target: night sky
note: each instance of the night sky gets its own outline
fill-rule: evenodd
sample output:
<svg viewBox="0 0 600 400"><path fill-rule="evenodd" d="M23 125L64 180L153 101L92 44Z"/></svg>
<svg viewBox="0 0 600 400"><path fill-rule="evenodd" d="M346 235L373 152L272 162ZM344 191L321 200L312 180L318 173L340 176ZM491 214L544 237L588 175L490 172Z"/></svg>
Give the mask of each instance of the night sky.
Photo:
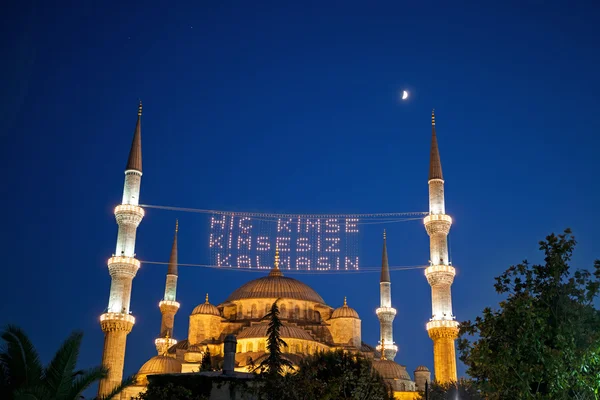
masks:
<svg viewBox="0 0 600 400"><path fill-rule="evenodd" d="M472 319L486 306L498 304L492 278L521 260L542 261L537 242L549 234L571 227L579 242L572 264L587 269L600 254L598 166L600 89L598 44L600 9L591 2L505 2L489 7L461 2L402 5L398 2L266 2L199 2L166 6L164 2L63 3L20 1L3 10L0 122L2 187L2 295L0 325L12 323L26 329L46 362L73 329L85 332L80 367L100 364L103 340L98 318L107 306L110 281L106 261L114 251L117 229L112 212L121 199L124 169L135 124L138 99L144 100L142 134L144 169L140 203L223 210L314 213L426 211L431 109L436 109L438 139L446 183L446 210L455 220L449 237L453 263L458 272L452 289L454 313L459 320ZM431 315L429 287L421 270L392 271L393 305L399 310L393 327L399 350L396 360L411 372L419 364L433 368L432 343L423 327ZM137 257L142 260L168 261L175 217L180 219L179 259L182 264L206 261L206 216L149 209L138 230ZM131 374L156 353L153 343L161 324L157 305L163 294L166 266L145 264L133 281L132 311L138 321L128 339L125 374ZM329 305L340 306L344 295L362 317L363 341L375 345L380 327L374 312L379 300L378 273L293 275L318 291ZM175 338L187 336L188 315L208 291L214 305L223 301L235 288L261 274L181 266L177 299L183 304L176 317ZM387 233L391 266L426 264L429 253L428 237L420 220L393 225ZM382 241L378 234L363 238L361 254L367 265L379 265ZM412 93L404 103L397 97L404 88Z"/></svg>

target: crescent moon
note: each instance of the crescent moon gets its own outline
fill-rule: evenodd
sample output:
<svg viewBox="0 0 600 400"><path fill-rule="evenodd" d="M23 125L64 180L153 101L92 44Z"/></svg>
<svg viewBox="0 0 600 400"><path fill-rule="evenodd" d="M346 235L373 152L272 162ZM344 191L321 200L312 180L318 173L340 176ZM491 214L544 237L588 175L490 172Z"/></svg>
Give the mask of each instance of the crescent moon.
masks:
<svg viewBox="0 0 600 400"><path fill-rule="evenodd" d="M407 91L403 91L402 96L402 100L404 100L408 98L408 93Z"/></svg>

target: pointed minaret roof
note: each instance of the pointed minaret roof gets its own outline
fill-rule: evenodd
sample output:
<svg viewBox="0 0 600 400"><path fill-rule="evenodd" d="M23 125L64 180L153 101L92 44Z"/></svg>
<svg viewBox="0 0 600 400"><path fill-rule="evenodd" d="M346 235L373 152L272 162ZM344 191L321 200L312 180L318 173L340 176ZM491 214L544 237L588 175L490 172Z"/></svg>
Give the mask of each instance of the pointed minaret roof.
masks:
<svg viewBox="0 0 600 400"><path fill-rule="evenodd" d="M435 117L434 110L432 110L432 137L430 157L429 180L436 179L443 179L441 161L438 146L435 125Z"/></svg>
<svg viewBox="0 0 600 400"><path fill-rule="evenodd" d="M380 282L391 282L390 277L388 261L387 249L386 242L386 233L384 229L383 237L383 241L382 262L382 266L381 273Z"/></svg>
<svg viewBox="0 0 600 400"><path fill-rule="evenodd" d="M178 267L177 269L178 261L177 236L178 236L178 220L176 220L176 224L174 237L172 247L168 268L167 274L170 275L178 275Z"/></svg>
<svg viewBox="0 0 600 400"><path fill-rule="evenodd" d="M138 109L138 117L131 147L127 164L126 170L136 170L142 173L142 158L141 135L141 124L142 106L142 102L140 101Z"/></svg>

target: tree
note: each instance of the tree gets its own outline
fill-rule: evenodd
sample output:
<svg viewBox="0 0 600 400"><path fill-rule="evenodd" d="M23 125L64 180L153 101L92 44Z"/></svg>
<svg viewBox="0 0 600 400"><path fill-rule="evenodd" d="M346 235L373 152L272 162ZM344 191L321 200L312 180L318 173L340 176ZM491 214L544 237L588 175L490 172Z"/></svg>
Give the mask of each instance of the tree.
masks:
<svg viewBox="0 0 600 400"><path fill-rule="evenodd" d="M443 383L433 382L428 385L428 400L453 400L457 399L466 400L483 400L483 398L475 383L472 380L462 379L457 380L459 381ZM425 398L424 394L421 394L420 400L426 399Z"/></svg>
<svg viewBox="0 0 600 400"><path fill-rule="evenodd" d="M209 350L208 345L202 357L200 369L201 373L203 371L212 371L212 363L211 354Z"/></svg>
<svg viewBox="0 0 600 400"><path fill-rule="evenodd" d="M571 271L570 263L576 242L568 228L563 234L547 236L545 241L540 242L540 249L545 253L544 264L532 265L525 261L509 268L497 278L494 286L498 294L506 296L497 309L485 308L482 315L461 325L461 337L458 344L461 359L467 367L467 373L474 378L477 384L489 399L547 399L598 399L600 370L600 312L592 305L600 290L600 260L595 261L593 274L585 270ZM467 339L468 334L476 336L474 342Z"/></svg>
<svg viewBox="0 0 600 400"><path fill-rule="evenodd" d="M283 374L285 367L293 369L291 362L282 356L281 346L287 346L287 344L281 337L280 330L283 325L279 317L279 310L276 300L272 305L270 312L264 317L269 319L269 323L267 331L267 346L268 354L266 358L259 364L258 368L262 374L272 377Z"/></svg>
<svg viewBox="0 0 600 400"><path fill-rule="evenodd" d="M103 367L96 367L86 370L75 370L83 333L75 332L64 342L48 365L44 368L40 361L37 351L27 336L21 329L14 326L7 326L0 336L5 344L0 354L0 398L7 400L77 400L82 398L81 394L94 383L107 376L108 370ZM133 378L129 378L108 396L103 399L107 400L113 398L133 382Z"/></svg>
<svg viewBox="0 0 600 400"><path fill-rule="evenodd" d="M187 388L175 385L170 382L163 385L156 385L150 384L145 392L140 394L136 400L189 400L193 399L202 400L209 399L205 396L196 396Z"/></svg>
<svg viewBox="0 0 600 400"><path fill-rule="evenodd" d="M337 399L374 400L386 400L394 398L391 389L374 369L370 361L359 354L353 354L339 350L332 352L321 352L303 359L300 363L296 372L285 377L286 381L283 386L285 387L279 398L283 400L301 400L322 399L333 400Z"/></svg>

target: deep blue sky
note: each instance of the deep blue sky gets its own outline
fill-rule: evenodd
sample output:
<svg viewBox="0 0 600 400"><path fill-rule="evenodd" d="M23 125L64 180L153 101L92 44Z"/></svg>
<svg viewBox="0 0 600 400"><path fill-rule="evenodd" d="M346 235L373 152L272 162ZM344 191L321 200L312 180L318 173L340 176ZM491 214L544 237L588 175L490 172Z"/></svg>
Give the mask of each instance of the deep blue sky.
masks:
<svg viewBox="0 0 600 400"><path fill-rule="evenodd" d="M541 260L536 243L548 233L571 227L580 241L573 264L586 269L600 255L597 207L600 201L597 179L600 123L598 119L600 10L590 2L518 2L482 6L474 2L430 3L423 6L398 2L275 2L172 5L141 3L66 2L59 6L25 0L3 12L0 116L3 228L3 300L0 304L0 324L20 324L31 336L46 361L72 329L85 331L81 367L100 363L103 339L97 318L107 305L110 280L105 263L114 250L117 228L111 211L121 198L124 168L135 122L138 97L144 101L142 203L218 209L293 212L374 212L426 210L431 108L435 107L446 189L447 211L455 220L451 234L452 257L458 272L453 289L454 311L459 320L474 318L485 306L497 304L492 278L522 259ZM430 314L430 289L421 271L393 272L393 302L399 311L393 328L400 350L396 360L412 372L419 363L432 367L432 345L423 327ZM133 282L132 310L138 321L128 339L126 374L133 373L155 353L153 342L161 323L157 304L163 293L165 267L145 264ZM180 263L199 262L207 244L198 240L206 221L196 215L149 210L138 232L137 252L139 259L167 261L175 216L180 218ZM378 302L378 274L299 276L319 292L331 306L339 306L345 294L362 317L364 341L375 344L379 329L374 311ZM182 307L176 318L175 337L185 338L189 313L209 290L214 304L224 300L230 292L256 274L181 267L178 293ZM391 265L422 264L428 260L428 238L420 221L396 225L388 240ZM365 241L362 255L377 262L380 256L380 238ZM398 102L398 91L411 90L410 102Z"/></svg>

